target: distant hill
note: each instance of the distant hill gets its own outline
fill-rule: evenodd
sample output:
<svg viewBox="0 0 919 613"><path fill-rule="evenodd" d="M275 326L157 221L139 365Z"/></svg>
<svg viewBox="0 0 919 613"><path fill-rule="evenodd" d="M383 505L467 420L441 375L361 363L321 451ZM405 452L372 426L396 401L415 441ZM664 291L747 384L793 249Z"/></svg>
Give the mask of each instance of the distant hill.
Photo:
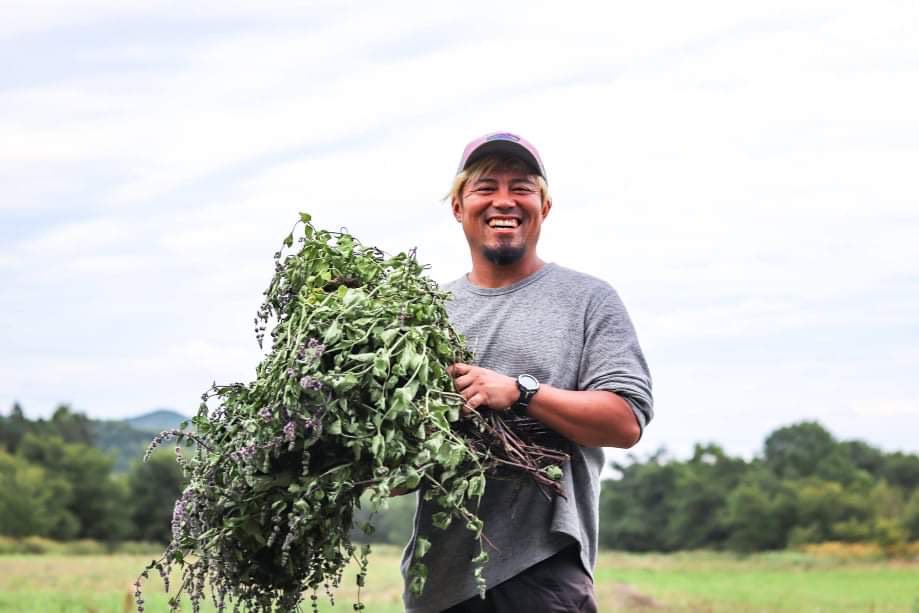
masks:
<svg viewBox="0 0 919 613"><path fill-rule="evenodd" d="M187 416L172 410L160 409L134 417L122 420L92 420L91 424L93 437L96 447L114 456L116 461L114 469L117 473L127 471L131 464L142 459L144 451L154 435L164 430L179 428L179 424L189 418Z"/></svg>
<svg viewBox="0 0 919 613"><path fill-rule="evenodd" d="M135 417L122 420L134 429L156 434L164 430L178 428L179 424L184 421L189 419L189 417L176 411L168 409L159 409Z"/></svg>

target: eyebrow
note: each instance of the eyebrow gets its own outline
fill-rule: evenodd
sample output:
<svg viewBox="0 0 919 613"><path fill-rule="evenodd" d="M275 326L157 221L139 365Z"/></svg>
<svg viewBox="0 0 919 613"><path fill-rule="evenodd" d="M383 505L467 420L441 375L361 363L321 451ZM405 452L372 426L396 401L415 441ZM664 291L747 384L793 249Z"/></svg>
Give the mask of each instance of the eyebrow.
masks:
<svg viewBox="0 0 919 613"><path fill-rule="evenodd" d="M510 185L521 184L535 185L536 181L530 178L518 178L510 180ZM498 183L497 179L489 177L480 177L473 182L473 184L488 183Z"/></svg>

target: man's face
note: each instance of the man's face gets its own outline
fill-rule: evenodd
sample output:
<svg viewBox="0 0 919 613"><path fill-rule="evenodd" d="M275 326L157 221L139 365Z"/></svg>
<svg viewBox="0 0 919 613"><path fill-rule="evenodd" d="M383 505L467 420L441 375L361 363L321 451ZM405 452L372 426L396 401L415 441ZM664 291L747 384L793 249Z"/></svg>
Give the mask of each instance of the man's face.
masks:
<svg viewBox="0 0 919 613"><path fill-rule="evenodd" d="M462 199L452 203L454 215L462 224L470 249L483 255L494 264L503 266L515 263L529 251L534 249L538 240L541 223L551 208L551 202L543 203L540 189L535 177L521 170L495 170L466 183L461 193Z"/></svg>

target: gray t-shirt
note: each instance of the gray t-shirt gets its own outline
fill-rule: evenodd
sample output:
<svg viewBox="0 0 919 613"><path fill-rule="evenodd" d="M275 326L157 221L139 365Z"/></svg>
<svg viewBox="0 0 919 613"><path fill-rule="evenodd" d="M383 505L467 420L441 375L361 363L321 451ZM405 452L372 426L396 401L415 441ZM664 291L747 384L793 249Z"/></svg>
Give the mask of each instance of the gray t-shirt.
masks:
<svg viewBox="0 0 919 613"><path fill-rule="evenodd" d="M515 284L500 288L482 288L472 285L465 276L444 287L455 295L447 307L451 321L465 337L478 365L512 376L528 372L542 383L569 390L609 390L617 393L631 405L642 430L653 415L650 374L628 314L614 289L599 279L553 264L545 264L540 270ZM489 479L479 509L488 541L496 547L485 546L490 558L483 574L491 588L577 541L585 569L592 571L597 555L600 476L604 461L603 449L570 444L571 461L563 467L562 486L566 496L547 499L531 480ZM477 594L470 560L478 554L477 542L461 521L453 521L445 531L431 525L431 514L437 510L419 495L413 534L403 554L402 569L405 575L418 536L429 538L433 546L424 559L429 569L424 591L419 598L406 591L404 597L407 613L437 613Z"/></svg>

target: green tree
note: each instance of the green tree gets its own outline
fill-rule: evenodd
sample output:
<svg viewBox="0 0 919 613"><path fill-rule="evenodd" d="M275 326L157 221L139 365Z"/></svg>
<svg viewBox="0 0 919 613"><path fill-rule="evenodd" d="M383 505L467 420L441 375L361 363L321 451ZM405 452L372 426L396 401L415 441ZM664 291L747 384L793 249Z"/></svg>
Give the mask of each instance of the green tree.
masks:
<svg viewBox="0 0 919 613"><path fill-rule="evenodd" d="M919 490L915 490L912 494L905 506L902 518L903 528L909 539L914 540L919 540Z"/></svg>
<svg viewBox="0 0 919 613"><path fill-rule="evenodd" d="M0 447L5 448L9 453L14 453L18 447L19 443L29 428L29 422L25 417L22 407L18 402L14 402L9 417L0 416Z"/></svg>
<svg viewBox="0 0 919 613"><path fill-rule="evenodd" d="M855 440L857 441L846 441L839 443L839 446L848 457L851 463L858 469L866 472L875 477L880 476L885 462L884 453L880 450L864 442Z"/></svg>
<svg viewBox="0 0 919 613"><path fill-rule="evenodd" d="M796 478L810 476L816 474L822 462L833 454L836 444L832 435L818 423L807 421L777 429L768 436L764 445L764 455L766 466L776 475L781 478ZM840 458L834 458L834 462Z"/></svg>
<svg viewBox="0 0 919 613"><path fill-rule="evenodd" d="M627 465L614 463L613 467L622 475L619 479L605 480L602 485L600 504L603 520L600 527L600 541L604 546L635 551L669 550L669 545L664 535L664 530L674 509L674 494L681 472L679 465L665 460L665 453L661 450L654 454L645 462L639 462L632 456L632 463Z"/></svg>
<svg viewBox="0 0 919 613"><path fill-rule="evenodd" d="M62 478L72 487L72 496L65 507L76 517L79 527L77 535L82 538L91 538L108 542L122 540L130 531L129 511L127 507L127 488L121 483L112 478L113 459L95 448L79 443L68 443L58 436L39 436L29 433L22 440L18 454L27 460L43 467L50 475Z"/></svg>
<svg viewBox="0 0 919 613"><path fill-rule="evenodd" d="M731 533L726 544L731 549L742 552L785 548L787 544L790 532L795 523L795 493L792 487L778 478L771 472L758 466L749 470L735 489L728 496L726 508L726 523Z"/></svg>
<svg viewBox="0 0 919 613"><path fill-rule="evenodd" d="M738 483L746 470L747 464L743 460L730 457L716 444L697 445L689 461L680 465L675 488L671 495L673 510L668 519L664 532L665 548L671 549L721 548L730 535L726 520L726 501L729 494Z"/></svg>
<svg viewBox="0 0 919 613"><path fill-rule="evenodd" d="M881 475L886 481L892 485L898 486L907 492L912 492L919 488L919 455L897 452L888 454L884 457L884 464Z"/></svg>
<svg viewBox="0 0 919 613"><path fill-rule="evenodd" d="M835 444L829 453L818 461L811 475L826 481L832 481L847 485L866 479L870 481L870 476L855 465L845 448Z"/></svg>
<svg viewBox="0 0 919 613"><path fill-rule="evenodd" d="M153 454L147 462L135 462L130 468L127 479L130 499L130 515L133 526L133 539L166 543L171 539L171 522L174 505L184 488L185 480L182 469L170 454Z"/></svg>
<svg viewBox="0 0 919 613"><path fill-rule="evenodd" d="M69 405L65 404L61 404L55 410L49 423L51 430L65 441L69 443L80 443L91 447L94 443L91 420L85 415L81 413L74 413Z"/></svg>
<svg viewBox="0 0 919 613"><path fill-rule="evenodd" d="M68 483L62 479L49 477L42 468L0 450L0 533L12 537L35 536L49 536L67 538L74 535L78 527L77 519L59 502L70 498L71 491Z"/></svg>
<svg viewBox="0 0 919 613"><path fill-rule="evenodd" d="M810 542L819 542L827 540L856 540L868 530L872 524L874 513L872 501L867 491L851 491L838 482L812 478L789 484L797 494L796 499L795 527L790 535L790 544L794 545Z"/></svg>

